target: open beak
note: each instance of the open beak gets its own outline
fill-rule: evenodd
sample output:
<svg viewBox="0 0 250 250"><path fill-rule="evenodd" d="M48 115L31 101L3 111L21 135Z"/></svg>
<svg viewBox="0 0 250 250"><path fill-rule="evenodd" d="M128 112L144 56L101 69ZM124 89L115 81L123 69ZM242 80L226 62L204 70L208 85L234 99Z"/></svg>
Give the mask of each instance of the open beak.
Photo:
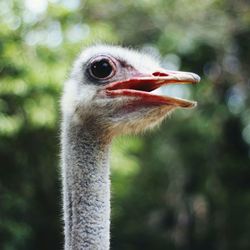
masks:
<svg viewBox="0 0 250 250"><path fill-rule="evenodd" d="M196 106L196 102L167 96L162 96L151 93L150 92L164 85L173 84L194 84L200 82L200 77L193 73L177 71L168 71L164 69L159 70L151 74L139 74L139 76L134 76L128 79L121 81L113 82L105 86L105 92L107 96L112 97L121 96L136 97L137 101L141 104L146 105L170 105L185 108L191 108Z"/></svg>

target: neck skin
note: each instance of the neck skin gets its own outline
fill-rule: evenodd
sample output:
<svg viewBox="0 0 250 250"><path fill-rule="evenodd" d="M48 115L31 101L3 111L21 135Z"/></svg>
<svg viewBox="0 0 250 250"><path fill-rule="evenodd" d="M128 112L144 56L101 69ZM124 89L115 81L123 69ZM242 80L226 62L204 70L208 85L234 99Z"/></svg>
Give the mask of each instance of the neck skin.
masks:
<svg viewBox="0 0 250 250"><path fill-rule="evenodd" d="M108 157L109 153L109 142L104 140L102 136L93 131L93 124L90 129L81 125L63 124L62 131L62 166L64 213L65 231L65 250L96 249L105 250L109 250L110 226L110 187Z"/></svg>

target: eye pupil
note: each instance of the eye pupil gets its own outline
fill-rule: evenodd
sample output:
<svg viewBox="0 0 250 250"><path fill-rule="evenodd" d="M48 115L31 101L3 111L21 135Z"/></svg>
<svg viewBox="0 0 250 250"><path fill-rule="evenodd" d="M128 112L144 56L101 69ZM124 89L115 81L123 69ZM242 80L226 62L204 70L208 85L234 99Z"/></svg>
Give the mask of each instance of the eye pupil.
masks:
<svg viewBox="0 0 250 250"><path fill-rule="evenodd" d="M110 63L107 59L101 59L101 60L93 62L90 69L93 76L100 79L105 78L109 76L110 76L113 71L113 68Z"/></svg>

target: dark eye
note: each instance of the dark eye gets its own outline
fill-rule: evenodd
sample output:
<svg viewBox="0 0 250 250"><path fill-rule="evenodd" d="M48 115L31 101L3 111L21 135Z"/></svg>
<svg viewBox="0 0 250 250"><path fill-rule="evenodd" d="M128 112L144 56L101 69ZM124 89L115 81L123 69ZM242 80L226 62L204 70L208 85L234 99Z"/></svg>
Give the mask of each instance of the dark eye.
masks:
<svg viewBox="0 0 250 250"><path fill-rule="evenodd" d="M101 79L105 79L111 77L115 72L115 67L113 62L108 58L102 58L102 57L94 60L91 64L89 69L90 73L94 78Z"/></svg>

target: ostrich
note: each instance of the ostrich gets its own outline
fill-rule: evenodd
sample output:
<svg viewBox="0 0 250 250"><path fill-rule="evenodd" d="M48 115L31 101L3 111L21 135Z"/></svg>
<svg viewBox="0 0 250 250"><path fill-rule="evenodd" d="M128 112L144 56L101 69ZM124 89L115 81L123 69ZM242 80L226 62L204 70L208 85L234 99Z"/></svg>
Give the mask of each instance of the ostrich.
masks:
<svg viewBox="0 0 250 250"><path fill-rule="evenodd" d="M61 138L62 154L63 207L64 217L65 250L95 249L100 250L108 250L110 243L110 203L109 154L111 141L117 135L141 132L158 124L175 108L190 108L195 106L196 102L170 97L157 95L150 92L164 85L174 83L197 83L200 77L195 74L186 72L168 71L160 67L158 62L149 56L132 50L116 46L96 45L85 49L75 62L69 78L65 84L61 102L62 116Z"/></svg>

